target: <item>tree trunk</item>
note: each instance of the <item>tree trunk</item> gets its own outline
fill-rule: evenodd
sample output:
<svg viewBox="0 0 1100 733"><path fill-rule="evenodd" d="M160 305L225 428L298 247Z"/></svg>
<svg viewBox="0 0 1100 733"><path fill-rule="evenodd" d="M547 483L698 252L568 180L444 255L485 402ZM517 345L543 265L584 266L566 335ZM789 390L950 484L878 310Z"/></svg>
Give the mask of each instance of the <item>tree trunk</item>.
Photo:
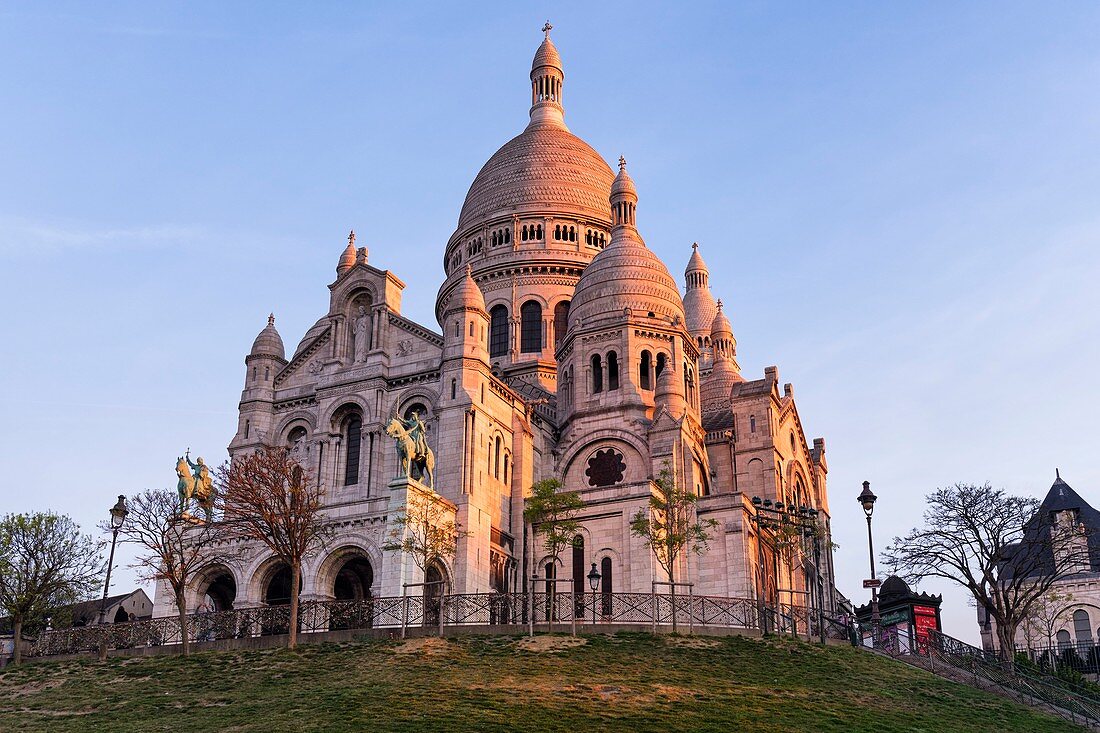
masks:
<svg viewBox="0 0 1100 733"><path fill-rule="evenodd" d="M292 565L291 590L289 620L289 625L288 648L292 649L296 647L297 641L300 586L301 565L299 561L294 561Z"/></svg>
<svg viewBox="0 0 1100 733"><path fill-rule="evenodd" d="M20 664L22 660L22 630L23 622L21 616L15 616L13 620L13 639L14 643L13 656L13 664L16 665Z"/></svg>
<svg viewBox="0 0 1100 733"><path fill-rule="evenodd" d="M670 564L670 568L667 573L670 585L671 593L671 609L672 633L677 633L676 595L676 586L674 580L674 575L671 569L671 562Z"/></svg>
<svg viewBox="0 0 1100 733"><path fill-rule="evenodd" d="M997 632L999 642L1001 660L1006 671L1011 674L1014 670L1015 654L1015 639L1016 625L1011 625L998 623Z"/></svg>
<svg viewBox="0 0 1100 733"><path fill-rule="evenodd" d="M181 587L175 594L181 638L181 652L183 656L188 656L190 652L189 627L184 591Z"/></svg>

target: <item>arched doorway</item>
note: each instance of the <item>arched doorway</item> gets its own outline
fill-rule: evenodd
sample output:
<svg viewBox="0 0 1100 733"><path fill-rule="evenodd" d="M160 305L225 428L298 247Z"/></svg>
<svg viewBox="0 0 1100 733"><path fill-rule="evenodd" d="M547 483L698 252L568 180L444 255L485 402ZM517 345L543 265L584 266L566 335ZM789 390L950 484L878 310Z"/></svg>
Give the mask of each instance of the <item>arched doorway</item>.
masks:
<svg viewBox="0 0 1100 733"><path fill-rule="evenodd" d="M373 583L373 568L367 559L362 557L356 557L348 560L341 566L334 581L333 594L334 598L339 601L360 601L369 600L371 596L371 587Z"/></svg>
<svg viewBox="0 0 1100 733"><path fill-rule="evenodd" d="M202 601L202 610L218 612L233 610L236 592L236 584L232 576L227 572L221 572L211 580L204 594Z"/></svg>
<svg viewBox="0 0 1100 733"><path fill-rule="evenodd" d="M442 596L445 592L446 584L445 571L436 563L432 563L427 569L425 573L424 600L424 626L438 626L440 618Z"/></svg>
<svg viewBox="0 0 1100 733"><path fill-rule="evenodd" d="M368 559L359 555L345 560L337 572L333 584L333 598L340 603L331 605L329 611L329 627L333 629L360 628L372 626L371 588L373 583L373 569Z"/></svg>
<svg viewBox="0 0 1100 733"><path fill-rule="evenodd" d="M271 608L262 615L261 635L285 634L289 632L289 610L281 607L289 606L291 593L291 580L292 572L290 566L281 563L269 576L263 596L265 605ZM299 579L299 593L301 589L301 579Z"/></svg>

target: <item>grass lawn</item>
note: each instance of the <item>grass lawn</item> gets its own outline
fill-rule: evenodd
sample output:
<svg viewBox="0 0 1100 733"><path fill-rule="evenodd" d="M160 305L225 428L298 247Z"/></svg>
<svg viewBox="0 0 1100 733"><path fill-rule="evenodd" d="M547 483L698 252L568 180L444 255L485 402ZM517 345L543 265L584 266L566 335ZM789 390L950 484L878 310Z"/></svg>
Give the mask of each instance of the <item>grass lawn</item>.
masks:
<svg viewBox="0 0 1100 733"><path fill-rule="evenodd" d="M337 645L305 645L294 651L200 652L188 658L161 657L33 663L0 673L0 731L109 731L113 733L212 731L555 731L790 731L911 733L1080 731L1077 727L1010 702L849 647L819 647L790 640L623 635L582 637L578 646L567 647L569 637L536 637L536 647L514 637L461 637L452 640L366 641Z"/></svg>

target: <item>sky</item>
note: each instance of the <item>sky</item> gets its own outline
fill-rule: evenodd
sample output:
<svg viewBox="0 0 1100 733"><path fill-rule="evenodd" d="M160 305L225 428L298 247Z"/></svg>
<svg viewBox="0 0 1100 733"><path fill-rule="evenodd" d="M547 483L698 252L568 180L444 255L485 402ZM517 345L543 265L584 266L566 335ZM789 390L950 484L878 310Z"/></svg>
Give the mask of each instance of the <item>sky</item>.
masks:
<svg viewBox="0 0 1100 733"><path fill-rule="evenodd" d="M880 498L873 518L877 550L921 521L925 494L956 482L991 483L1012 493L1042 497L1056 471L1086 499L1100 506L1096 376L1100 353L1100 7L1094 3L547 3L454 4L284 3L4 3L0 5L0 335L0 464L5 468L0 513L55 509L92 531L119 494L175 485L174 462L186 449L218 464L234 431L246 352L271 311L289 351L328 306L328 285L351 228L375 266L394 271L406 284L402 312L432 327L443 253L468 187L484 160L527 124L530 61L548 16L565 66L566 122L610 162L625 154L639 191L638 226L678 280L696 241L734 326L743 373L752 380L771 364L794 389L808 439L825 436L839 587L861 603L867 568L866 524L855 498L866 479ZM928 581L919 589L942 594L945 632L977 642L974 612L961 589ZM135 586L131 549L121 547L112 593Z"/></svg>

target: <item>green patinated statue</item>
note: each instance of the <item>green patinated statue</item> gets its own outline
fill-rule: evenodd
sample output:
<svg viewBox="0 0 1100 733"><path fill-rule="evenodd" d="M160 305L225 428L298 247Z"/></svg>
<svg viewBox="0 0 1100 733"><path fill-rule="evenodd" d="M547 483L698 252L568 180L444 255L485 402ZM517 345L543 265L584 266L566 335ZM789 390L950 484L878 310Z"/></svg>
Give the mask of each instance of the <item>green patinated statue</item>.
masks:
<svg viewBox="0 0 1100 733"><path fill-rule="evenodd" d="M202 457L198 457L194 463L190 461L188 449L184 456L177 459L176 471L178 478L177 489L179 497L179 516L190 518L190 506L192 501L197 502L204 512L208 521L212 520L214 491L209 469Z"/></svg>

